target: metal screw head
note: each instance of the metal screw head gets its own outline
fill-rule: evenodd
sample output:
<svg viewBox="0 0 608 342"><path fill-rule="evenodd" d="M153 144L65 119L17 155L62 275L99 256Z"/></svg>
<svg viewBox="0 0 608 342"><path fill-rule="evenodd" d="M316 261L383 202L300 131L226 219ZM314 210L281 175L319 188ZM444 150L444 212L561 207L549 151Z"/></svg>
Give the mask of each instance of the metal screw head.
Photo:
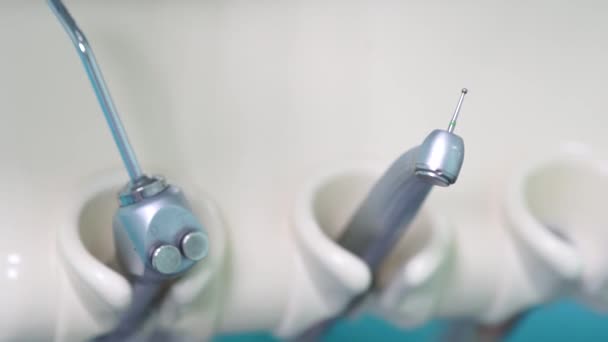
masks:
<svg viewBox="0 0 608 342"><path fill-rule="evenodd" d="M208 247L209 245L207 235L199 231L194 231L196 232L191 232L184 236L181 242L181 248L184 255L189 259L195 261L201 260L207 256L208 252Z"/></svg>
<svg viewBox="0 0 608 342"><path fill-rule="evenodd" d="M119 193L119 200L121 207L127 206L136 203L140 202L147 198L155 196L167 189L168 185L165 179L160 176L153 176L151 177L144 175L134 182L130 181Z"/></svg>
<svg viewBox="0 0 608 342"><path fill-rule="evenodd" d="M182 259L179 249L171 245L161 245L154 250L152 254L151 261L153 267L157 271L163 274L172 274L177 273L180 267Z"/></svg>

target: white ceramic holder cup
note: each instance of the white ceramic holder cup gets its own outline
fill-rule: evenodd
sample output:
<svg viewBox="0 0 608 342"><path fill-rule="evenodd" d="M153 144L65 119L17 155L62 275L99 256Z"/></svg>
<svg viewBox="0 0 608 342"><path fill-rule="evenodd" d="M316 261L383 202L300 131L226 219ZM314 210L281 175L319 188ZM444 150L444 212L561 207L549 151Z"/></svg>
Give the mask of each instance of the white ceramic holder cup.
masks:
<svg viewBox="0 0 608 342"><path fill-rule="evenodd" d="M371 282L371 275L368 267L363 261L337 244L335 240L354 211L356 206L363 198L371 185L369 176L364 173L350 172L346 169L323 174L307 184L296 199L293 217L293 236L297 250L293 255L293 266L291 270L287 305L284 316L275 333L278 337L287 338L295 336L314 323L333 316L343 309L353 298L367 289Z"/></svg>
<svg viewBox="0 0 608 342"><path fill-rule="evenodd" d="M432 213L427 207L423 207L421 211L401 238L383 264L378 275L378 283L373 295L375 301L370 301L370 309L377 312L387 319L401 326L410 327L419 326L437 315L437 311L448 276L453 267L454 247L454 233L451 226L442 216Z"/></svg>
<svg viewBox="0 0 608 342"><path fill-rule="evenodd" d="M518 174L511 185L507 203L507 212L513 233L529 256L545 261L544 265L569 275L575 281L569 288L567 293L580 295L587 303L597 308L608 309L608 234L606 193L608 193L608 162L595 156L589 148L579 146L575 149L570 147L551 157L535 162ZM536 283L546 282L543 273L530 272Z"/></svg>
<svg viewBox="0 0 608 342"><path fill-rule="evenodd" d="M118 205L117 194L124 181L124 175L119 172L105 176L96 177L80 189L80 197L74 198L73 209L66 218L64 226L58 229L58 249L60 256L60 271L62 280L59 291L60 301L55 341L83 341L108 331L114 326L131 301L131 286L125 275L120 271L115 255L112 233L112 217ZM170 179L175 184L183 187L194 212L198 215L210 238L210 251L208 257L196 265L191 271L172 286L157 313L152 319L157 327L165 327L175 333L196 337L200 340L208 339L215 330L223 295L222 287L226 245L225 229L218 209L199 189L193 180Z"/></svg>
<svg viewBox="0 0 608 342"><path fill-rule="evenodd" d="M453 234L438 234L445 224L425 224L432 228L431 243L415 257L394 255L387 267L401 267L400 274L384 287L375 304L388 319L406 326L417 325L433 317L464 319L483 324L499 324L534 306L565 295L578 294L596 306L604 307L608 305L608 232L604 225L604 195L608 189L608 164L591 156L582 149L569 149L550 157L538 160L519 171L508 185L503 218L495 225L481 224L472 226L450 220ZM424 279L417 288L408 285L416 282L410 279ZM414 224L410 233L414 234L421 227ZM425 276L415 277L418 267ZM433 212L432 204L426 211ZM398 246L395 253L401 253Z"/></svg>
<svg viewBox="0 0 608 342"><path fill-rule="evenodd" d="M364 261L343 248L335 241L342 232L352 215L381 174L382 169L371 163L358 163L337 168L313 179L297 199L294 220L294 236L298 250L295 256L288 306L284 320L276 333L282 337L292 337L315 322L331 317L341 311L353 298L367 290L371 285L371 273ZM402 299L399 293L389 290L391 299L399 302L397 310L408 320L415 322L423 321L434 311L430 309L436 300L434 289L439 280L434 276L446 261L450 248L450 233L446 226L423 214L413 225L414 227L398 245L397 252L391 255L383 272L388 274L395 266L393 260L411 260L410 265L399 278L399 284L405 286L412 295Z"/></svg>

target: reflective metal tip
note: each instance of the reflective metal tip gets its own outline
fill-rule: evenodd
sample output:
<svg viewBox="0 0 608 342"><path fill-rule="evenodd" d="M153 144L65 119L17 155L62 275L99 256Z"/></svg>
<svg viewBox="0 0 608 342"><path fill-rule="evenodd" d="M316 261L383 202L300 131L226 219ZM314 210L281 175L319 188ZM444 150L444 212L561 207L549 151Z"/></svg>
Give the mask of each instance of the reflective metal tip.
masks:
<svg viewBox="0 0 608 342"><path fill-rule="evenodd" d="M464 97L468 92L468 88L462 88L460 97L458 103L451 120L448 127L447 131L451 133L454 131L456 124L460 111Z"/></svg>
<svg viewBox="0 0 608 342"><path fill-rule="evenodd" d="M128 139L127 135L103 77L99 65L96 60L90 45L87 40L84 34L77 25L74 19L64 5L61 0L48 0L49 6L60 22L76 48L85 69L109 127L131 181L136 182L144 175L140 167L133 149Z"/></svg>

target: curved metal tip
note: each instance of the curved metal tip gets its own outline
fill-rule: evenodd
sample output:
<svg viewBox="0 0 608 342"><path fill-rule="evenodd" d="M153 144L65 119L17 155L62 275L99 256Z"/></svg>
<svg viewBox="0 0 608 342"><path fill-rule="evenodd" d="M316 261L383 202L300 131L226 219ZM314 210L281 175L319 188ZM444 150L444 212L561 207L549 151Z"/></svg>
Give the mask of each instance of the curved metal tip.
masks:
<svg viewBox="0 0 608 342"><path fill-rule="evenodd" d="M80 57L107 122L124 164L128 174L133 182L137 181L143 174L119 116L92 50L84 34L80 29L66 7L64 5L61 0L48 0L48 4L65 30L75 47Z"/></svg>
<svg viewBox="0 0 608 342"><path fill-rule="evenodd" d="M468 89L466 88L462 88L461 92L464 94L467 94L468 93Z"/></svg>

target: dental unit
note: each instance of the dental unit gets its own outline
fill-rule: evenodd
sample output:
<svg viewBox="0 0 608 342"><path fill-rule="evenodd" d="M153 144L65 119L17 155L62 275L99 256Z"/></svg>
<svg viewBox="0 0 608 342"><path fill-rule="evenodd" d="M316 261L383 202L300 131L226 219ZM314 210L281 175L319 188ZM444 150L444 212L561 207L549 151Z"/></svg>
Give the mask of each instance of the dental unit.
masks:
<svg viewBox="0 0 608 342"><path fill-rule="evenodd" d="M100 69L89 43L61 0L49 0L48 4L59 20L76 48L86 71L120 154L130 179L118 195L119 206L113 219L113 234L118 258L122 267L131 277L134 289L132 303L116 328L105 336L99 337L98 340L124 340L133 334L135 330L145 319L153 303L161 297L164 288L170 285L171 281L186 273L196 264L207 256L209 247L209 239L206 231L193 212L184 194L180 188L170 184L161 176L148 176L141 169L104 80Z"/></svg>
<svg viewBox="0 0 608 342"><path fill-rule="evenodd" d="M368 291L354 298L339 315L316 324L298 337L296 341L317 341L332 326L339 317L348 315L357 309L378 284L378 274L385 259L416 216L433 186L449 187L457 181L464 159L464 142L461 137L453 133L467 89L463 88L452 118L446 130L437 129L432 131L424 140L422 144L409 150L398 158L379 179L354 213L343 232L338 238L337 243L364 261L372 272L372 285ZM390 279L392 274L384 277Z"/></svg>
<svg viewBox="0 0 608 342"><path fill-rule="evenodd" d="M3 295L1 341L88 341L95 338L136 341L180 336L203 342L217 336L259 332L289 341L315 324L340 316L343 321L364 312L408 333L439 319L447 341L470 341L477 337L503 339L524 318L514 337L525 339L529 328L578 340L595 333L582 324L547 327L534 308L569 297L591 310L608 310L608 260L605 195L608 190L608 135L604 133L602 61L608 58L608 47L600 46L603 6L580 6L567 2L555 3L551 11L526 11L526 5L477 6L473 20L465 20L472 8L449 2L417 5L407 2L309 2L299 5L277 2L132 1L59 1L44 1L4 1L0 15L3 23L0 106L3 115L2 223L0 291ZM452 132L466 139L467 167L458 174L457 188L444 191L433 187L449 184L451 177L424 167L422 141L437 127L448 142L448 125L461 89L456 85L431 112L423 109L437 99L423 85L464 77L491 90L465 108ZM383 339L367 324L341 324L322 338ZM94 87L92 92L74 52L74 44ZM466 120L472 108L485 114L478 120ZM582 86L563 88L565 78ZM512 102L509 89L518 89L518 97ZM419 99L408 102L403 92ZM508 29L516 21L520 30Z"/></svg>

